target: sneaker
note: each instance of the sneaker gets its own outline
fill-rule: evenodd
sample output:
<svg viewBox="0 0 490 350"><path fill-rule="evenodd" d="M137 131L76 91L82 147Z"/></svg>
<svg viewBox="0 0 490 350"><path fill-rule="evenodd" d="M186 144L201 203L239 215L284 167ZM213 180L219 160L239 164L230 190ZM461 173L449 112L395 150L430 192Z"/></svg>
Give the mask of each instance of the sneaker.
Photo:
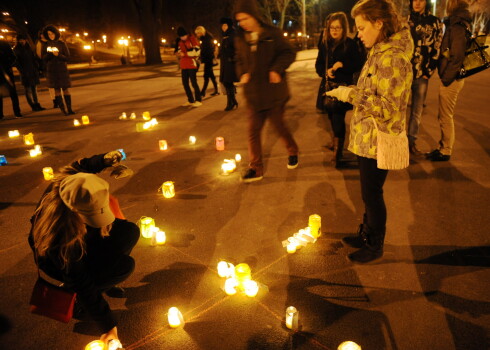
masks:
<svg viewBox="0 0 490 350"><path fill-rule="evenodd" d="M198 101L196 101L190 105L193 107L200 107L202 104L202 102Z"/></svg>
<svg viewBox="0 0 490 350"><path fill-rule="evenodd" d="M290 156L288 157L288 161L287 168L289 169L293 169L297 168L299 162L298 161L298 155L293 155L295 156Z"/></svg>
<svg viewBox="0 0 490 350"><path fill-rule="evenodd" d="M189 102L187 102L181 105L181 106L185 107L193 105L193 103Z"/></svg>
<svg viewBox="0 0 490 350"><path fill-rule="evenodd" d="M263 179L263 176L261 175L257 175L257 173L255 169L249 168L245 174L245 175L242 176L242 181L246 183L250 183L256 181L258 181Z"/></svg>
<svg viewBox="0 0 490 350"><path fill-rule="evenodd" d="M431 161L449 161L450 159L450 155L445 155L441 153L438 149L435 150L427 154L426 155L427 159Z"/></svg>

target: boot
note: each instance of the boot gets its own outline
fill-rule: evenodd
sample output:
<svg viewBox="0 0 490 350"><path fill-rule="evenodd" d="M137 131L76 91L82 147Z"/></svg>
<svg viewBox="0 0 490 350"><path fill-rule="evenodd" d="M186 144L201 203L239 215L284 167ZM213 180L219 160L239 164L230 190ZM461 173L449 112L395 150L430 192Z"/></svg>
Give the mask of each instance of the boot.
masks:
<svg viewBox="0 0 490 350"><path fill-rule="evenodd" d="M73 115L74 114L76 113L72 110L71 104L72 106L71 95L65 95L64 98L65 100L68 113L69 114Z"/></svg>
<svg viewBox="0 0 490 350"><path fill-rule="evenodd" d="M351 247L356 248L361 248L365 245L367 240L367 236L363 230L363 224L360 224L358 228L356 236L347 236L342 238L342 242Z"/></svg>
<svg viewBox="0 0 490 350"><path fill-rule="evenodd" d="M229 111L233 109L233 103L231 95L228 92L227 94L227 105L225 109L223 110L225 111Z"/></svg>
<svg viewBox="0 0 490 350"><path fill-rule="evenodd" d="M384 244L385 232L375 232L369 229L366 225L363 229L366 235L367 239L364 246L359 250L355 252L348 255L349 260L355 263L368 263L377 259L381 258L383 255L383 248Z"/></svg>
<svg viewBox="0 0 490 350"><path fill-rule="evenodd" d="M338 168L342 167L343 150L344 144L344 138L338 138L336 144L334 141L334 155L335 167Z"/></svg>
<svg viewBox="0 0 490 350"><path fill-rule="evenodd" d="M335 162L336 164L337 159L337 155L339 147L339 138L337 137L333 137L332 145L333 147L333 155L331 159L331 162Z"/></svg>
<svg viewBox="0 0 490 350"><path fill-rule="evenodd" d="M417 149L415 142L415 140L409 140L409 150L410 154L416 157L419 157L423 155L423 153L421 151Z"/></svg>
<svg viewBox="0 0 490 350"><path fill-rule="evenodd" d="M56 98L54 99L53 100L53 106L54 110L56 108L58 108L58 103Z"/></svg>
<svg viewBox="0 0 490 350"><path fill-rule="evenodd" d="M60 96L56 96L55 98L57 106L59 107L62 113L66 116L68 116L68 114L66 110L63 102L63 98Z"/></svg>

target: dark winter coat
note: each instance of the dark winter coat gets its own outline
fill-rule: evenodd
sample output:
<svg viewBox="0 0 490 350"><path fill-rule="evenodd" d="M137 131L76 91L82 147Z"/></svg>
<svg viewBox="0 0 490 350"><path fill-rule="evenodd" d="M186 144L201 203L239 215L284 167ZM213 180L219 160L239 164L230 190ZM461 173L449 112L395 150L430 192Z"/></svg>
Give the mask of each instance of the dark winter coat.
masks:
<svg viewBox="0 0 490 350"><path fill-rule="evenodd" d="M415 47L414 50L414 54L412 58L413 74L414 80L423 76L430 77L435 71L439 57L443 32L442 29L442 22L436 17L432 15L427 11L422 14L411 11L408 22Z"/></svg>
<svg viewBox="0 0 490 350"><path fill-rule="evenodd" d="M201 52L200 56L201 58L201 62L204 64L212 64L214 58L215 58L214 54L215 48L214 39L212 35L207 32L206 32L204 36L200 37L199 39L201 42Z"/></svg>
<svg viewBox="0 0 490 350"><path fill-rule="evenodd" d="M35 55L34 51L33 51L28 43L22 44L19 43L15 46L14 51L17 59L16 66L20 73L22 85L27 86L34 86L40 84L39 77L39 69L38 60Z"/></svg>
<svg viewBox="0 0 490 350"><path fill-rule="evenodd" d="M445 30L444 36L442 40L441 53L439 60L438 71L439 75L444 86L449 86L452 82L458 78L465 56L466 47L468 43L467 28L470 28L471 16L469 11L465 8L461 8L454 11L452 15L444 20Z"/></svg>
<svg viewBox="0 0 490 350"><path fill-rule="evenodd" d="M68 48L64 42L60 41L60 32L53 26L48 26L43 29L43 36L49 39L48 31L54 32L55 36L54 40L48 40L42 47L42 58L46 71L46 75L48 86L49 88L64 89L71 87L71 82L68 70L67 64L70 54ZM50 48L57 48L59 52L57 56L47 50Z"/></svg>
<svg viewBox="0 0 490 350"><path fill-rule="evenodd" d="M226 32L222 32L222 40L220 46L219 52L220 64L220 76L219 81L225 83L231 83L239 81L237 77L235 63L235 48L234 43L235 35L235 31L233 27L229 27Z"/></svg>
<svg viewBox="0 0 490 350"><path fill-rule="evenodd" d="M317 109L323 109L323 95L325 91L326 79L326 73L327 69L332 68L336 62L342 62L343 66L335 71L335 78L329 80L340 85L351 85L353 82L353 75L356 71L360 71L361 67L364 62L359 53L359 49L356 42L353 39L347 38L344 42L334 47L332 41L328 42L324 42L320 39L318 54L315 65L316 73L323 79L321 81L317 98ZM328 65L327 62L327 56L328 58Z"/></svg>
<svg viewBox="0 0 490 350"><path fill-rule="evenodd" d="M0 40L0 65L9 78L13 81L13 73L12 68L15 64L16 60L16 57L12 49L8 43L9 42L3 41L5 40Z"/></svg>

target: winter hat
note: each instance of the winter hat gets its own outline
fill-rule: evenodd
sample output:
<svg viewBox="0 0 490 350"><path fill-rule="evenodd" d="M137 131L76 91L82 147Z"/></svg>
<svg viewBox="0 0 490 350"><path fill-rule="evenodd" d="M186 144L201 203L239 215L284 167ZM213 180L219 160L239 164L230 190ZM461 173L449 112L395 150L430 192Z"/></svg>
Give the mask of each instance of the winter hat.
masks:
<svg viewBox="0 0 490 350"><path fill-rule="evenodd" d="M251 16L258 20L259 22L263 23L263 20L258 7L257 4L256 0L238 0L235 5L234 10L234 15L235 17L237 13L246 13Z"/></svg>
<svg viewBox="0 0 490 350"><path fill-rule="evenodd" d="M79 214L87 225L93 227L98 228L106 226L113 222L115 218L109 206L109 186L107 182L94 174L86 173L79 173L69 176L62 180L60 186L60 194L61 198L68 208Z"/></svg>
<svg viewBox="0 0 490 350"><path fill-rule="evenodd" d="M233 25L233 20L230 18L226 17L222 17L220 20L220 24L227 24L230 29Z"/></svg>
<svg viewBox="0 0 490 350"><path fill-rule="evenodd" d="M178 27L177 31L177 35L180 37L182 37L189 34L187 32L183 27Z"/></svg>

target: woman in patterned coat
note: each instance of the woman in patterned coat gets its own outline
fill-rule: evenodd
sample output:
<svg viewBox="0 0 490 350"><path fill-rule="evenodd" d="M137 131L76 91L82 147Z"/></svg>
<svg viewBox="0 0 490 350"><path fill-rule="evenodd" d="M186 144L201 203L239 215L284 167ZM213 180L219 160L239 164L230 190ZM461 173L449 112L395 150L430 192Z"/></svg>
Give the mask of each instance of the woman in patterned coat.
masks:
<svg viewBox="0 0 490 350"><path fill-rule="evenodd" d="M349 255L349 260L358 263L367 263L383 256L383 247L386 229L387 214L383 196L383 187L388 171L377 168L377 137L378 131L394 135L405 133L405 118L412 80L412 66L410 62L414 48L409 29L401 26L394 4L391 0L360 0L353 8L351 12L359 32L359 37L369 51L367 60L361 72L357 86L341 87L326 93L342 101L351 103L354 107L354 113L351 121L349 150L358 156L362 197L365 207L363 222L359 228L357 236L344 237L343 243L361 249ZM408 149L393 149L393 152L408 153Z"/></svg>

